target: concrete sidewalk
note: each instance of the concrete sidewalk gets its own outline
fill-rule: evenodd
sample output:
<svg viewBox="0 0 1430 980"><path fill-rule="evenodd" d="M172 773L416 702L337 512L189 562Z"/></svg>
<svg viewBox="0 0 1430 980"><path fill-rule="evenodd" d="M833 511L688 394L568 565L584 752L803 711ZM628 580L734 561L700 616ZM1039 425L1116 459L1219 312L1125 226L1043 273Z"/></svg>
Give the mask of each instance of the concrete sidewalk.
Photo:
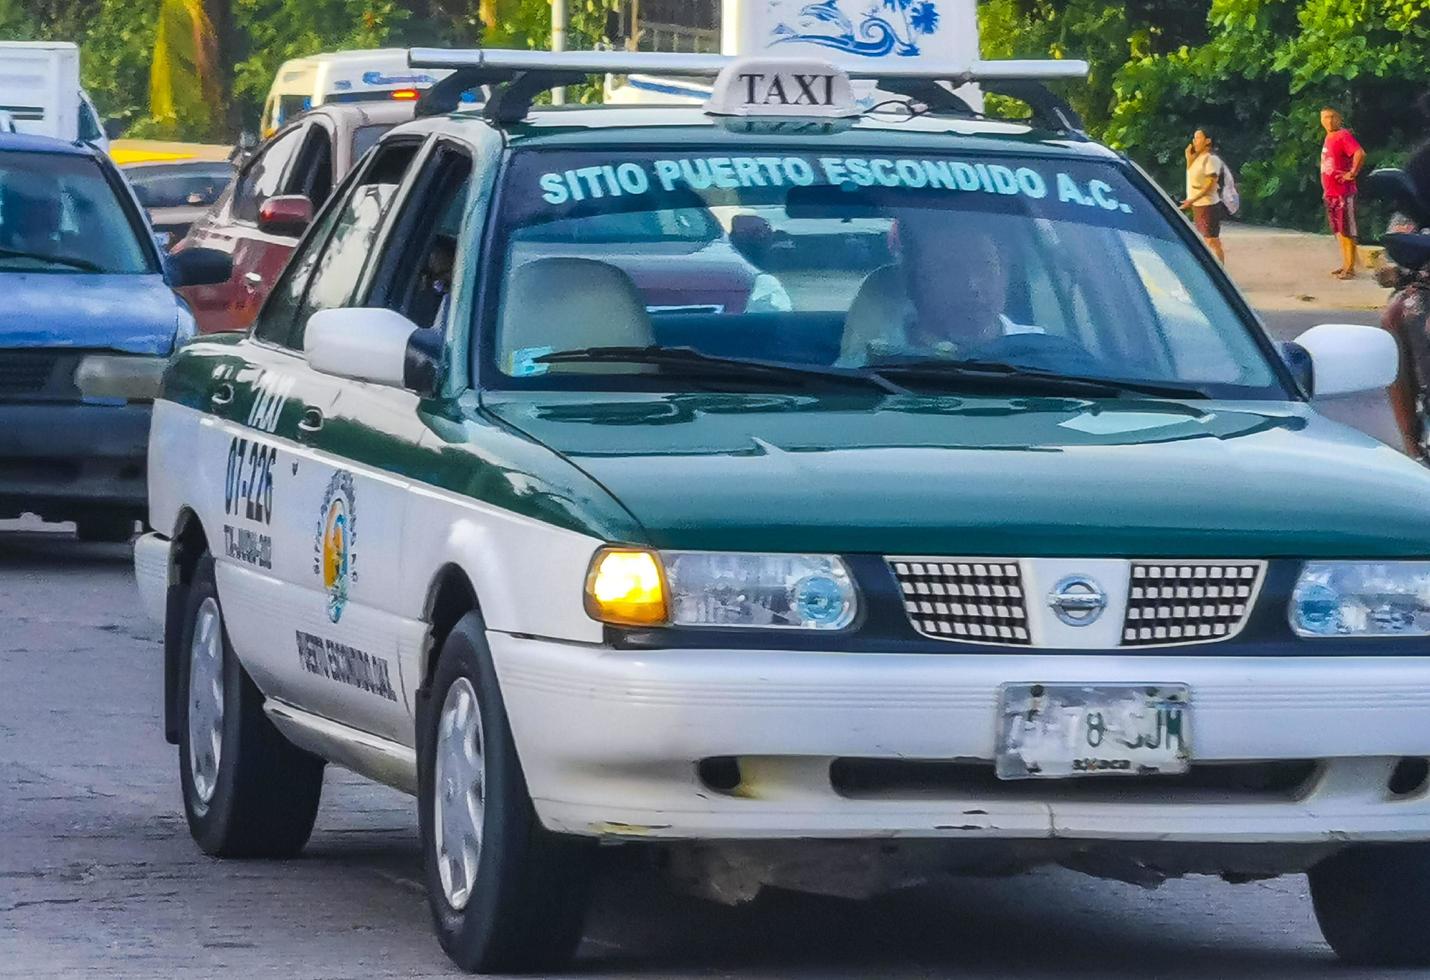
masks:
<svg viewBox="0 0 1430 980"><path fill-rule="evenodd" d="M1254 307L1266 310L1296 310L1310 307L1354 311L1375 311L1383 307L1390 292L1377 285L1367 262L1377 257L1378 249L1362 248L1358 279L1340 282L1329 274L1339 263L1339 252L1334 238L1329 235L1229 223L1223 226L1222 239L1227 256L1227 270Z"/></svg>

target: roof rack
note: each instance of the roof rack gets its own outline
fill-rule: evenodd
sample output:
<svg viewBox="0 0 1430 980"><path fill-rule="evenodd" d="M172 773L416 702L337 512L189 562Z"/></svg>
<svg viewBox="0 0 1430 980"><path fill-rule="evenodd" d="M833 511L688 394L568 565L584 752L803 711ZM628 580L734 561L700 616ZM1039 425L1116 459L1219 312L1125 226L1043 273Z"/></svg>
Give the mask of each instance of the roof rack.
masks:
<svg viewBox="0 0 1430 980"><path fill-rule="evenodd" d="M579 51L557 52L496 49L460 49L412 48L407 54L411 68L448 69L454 72L427 90L415 106L418 117L456 111L462 93L482 86L493 86L482 113L495 123L509 125L524 119L539 92L576 82L591 74L646 74L677 77L713 77L741 59L726 55L609 51ZM1081 131L1082 125L1075 110L1041 83L1053 80L1086 78L1088 63L1075 60L979 60L970 65L931 66L927 62L911 65L882 63L839 67L852 79L875 80L890 91L919 98L935 108L973 114L965 101L935 83L946 82L956 86L975 82L990 91L1020 99L1031 107L1035 124L1060 131Z"/></svg>

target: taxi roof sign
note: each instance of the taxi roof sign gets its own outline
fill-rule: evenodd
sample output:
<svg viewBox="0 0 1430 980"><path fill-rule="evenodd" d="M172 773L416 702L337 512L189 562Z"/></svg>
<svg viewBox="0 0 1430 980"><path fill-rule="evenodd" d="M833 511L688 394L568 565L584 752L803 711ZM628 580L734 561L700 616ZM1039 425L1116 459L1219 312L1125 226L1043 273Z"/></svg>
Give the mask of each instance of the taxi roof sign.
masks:
<svg viewBox="0 0 1430 980"><path fill-rule="evenodd" d="M487 69L492 71L645 74L669 76L716 76L741 59L717 54L689 54L601 50L552 52L528 50L413 48L407 53L410 67L445 69ZM959 83L986 81L1041 81L1085 78L1088 73L1088 62L1073 59L1029 60L1012 59L943 66L924 62L908 65L880 63L842 68L848 78L861 80L926 79ZM743 59L770 63L772 59Z"/></svg>
<svg viewBox="0 0 1430 980"><path fill-rule="evenodd" d="M847 73L831 64L815 59L778 59L753 57L735 60L724 68L717 77L705 110L713 115L816 118L846 118L859 115L861 111Z"/></svg>

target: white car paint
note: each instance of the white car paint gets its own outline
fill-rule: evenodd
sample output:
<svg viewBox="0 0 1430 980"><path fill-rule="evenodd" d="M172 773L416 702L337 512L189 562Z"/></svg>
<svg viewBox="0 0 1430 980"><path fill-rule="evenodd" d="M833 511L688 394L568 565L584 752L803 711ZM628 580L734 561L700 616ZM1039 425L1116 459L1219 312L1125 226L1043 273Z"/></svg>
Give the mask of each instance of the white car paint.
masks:
<svg viewBox="0 0 1430 980"><path fill-rule="evenodd" d="M495 633L490 639L504 699L537 813L551 830L620 837L788 839L818 837L1084 838L1258 843L1422 839L1430 810L1430 793L1395 799L1385 787L1398 756L1430 754L1430 665L1419 659L1128 656L916 655L703 649L629 653ZM829 765L836 757L991 760L995 752L999 688L1005 683L1089 684L1110 682L1184 683L1192 688L1191 741L1197 762L1324 759L1324 764L1301 796L1260 798L1210 791L1168 799L1156 785L1067 793L1068 783L1048 782L1036 799L1010 792L889 793L878 799L848 799L831 786ZM705 757L740 755L745 781L737 795L713 792L697 780L696 763ZM1349 754L1345 732L1357 733Z"/></svg>

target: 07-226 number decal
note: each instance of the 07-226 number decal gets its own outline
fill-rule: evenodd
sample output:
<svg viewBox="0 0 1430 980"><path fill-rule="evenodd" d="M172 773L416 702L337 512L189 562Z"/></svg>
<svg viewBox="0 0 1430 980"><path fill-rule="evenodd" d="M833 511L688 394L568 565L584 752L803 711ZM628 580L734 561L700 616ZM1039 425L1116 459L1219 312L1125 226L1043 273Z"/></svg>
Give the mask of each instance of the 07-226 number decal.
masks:
<svg viewBox="0 0 1430 980"><path fill-rule="evenodd" d="M274 470L277 458L277 448L265 445L236 436L231 443L228 455L225 489L225 513L267 525L271 523L273 514Z"/></svg>

